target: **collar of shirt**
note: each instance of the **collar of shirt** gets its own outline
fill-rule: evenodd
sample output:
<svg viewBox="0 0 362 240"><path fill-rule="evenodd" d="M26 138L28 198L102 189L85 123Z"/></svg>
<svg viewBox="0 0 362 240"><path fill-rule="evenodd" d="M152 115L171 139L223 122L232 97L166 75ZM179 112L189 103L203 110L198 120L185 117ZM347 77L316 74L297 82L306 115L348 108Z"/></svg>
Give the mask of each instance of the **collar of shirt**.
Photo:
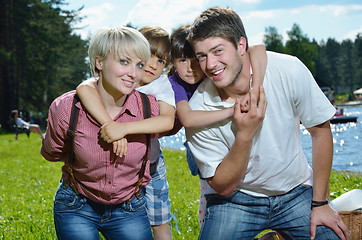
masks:
<svg viewBox="0 0 362 240"><path fill-rule="evenodd" d="M120 112L116 117L114 120L115 120L119 118L127 111L128 113L129 114L135 117L137 117L139 113L143 114L143 112L140 112L138 107L137 104L133 104L139 100L135 94L136 90L133 90L126 98L126 99ZM99 124L85 109L85 107L81 104L80 100L79 102L77 102L75 106L83 111L84 111L88 113L87 115L90 120L95 123Z"/></svg>
<svg viewBox="0 0 362 240"><path fill-rule="evenodd" d="M215 86L211 80L212 79L207 78L204 80L205 84L205 88L202 94L203 94L203 98L204 104L209 106L212 107L219 107L228 108L233 106L235 104L222 101Z"/></svg>

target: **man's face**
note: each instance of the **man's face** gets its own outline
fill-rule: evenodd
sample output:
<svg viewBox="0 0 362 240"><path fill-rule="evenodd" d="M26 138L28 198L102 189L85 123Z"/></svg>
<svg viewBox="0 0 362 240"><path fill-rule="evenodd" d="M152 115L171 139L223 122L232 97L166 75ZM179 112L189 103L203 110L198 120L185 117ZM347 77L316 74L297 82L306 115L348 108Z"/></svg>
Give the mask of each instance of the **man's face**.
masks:
<svg viewBox="0 0 362 240"><path fill-rule="evenodd" d="M235 48L231 42L219 37L215 37L211 38L208 38L204 40L196 42L193 46L198 60L202 69L205 73L214 83L217 88L223 88L231 86L241 77L242 63L239 48Z"/></svg>

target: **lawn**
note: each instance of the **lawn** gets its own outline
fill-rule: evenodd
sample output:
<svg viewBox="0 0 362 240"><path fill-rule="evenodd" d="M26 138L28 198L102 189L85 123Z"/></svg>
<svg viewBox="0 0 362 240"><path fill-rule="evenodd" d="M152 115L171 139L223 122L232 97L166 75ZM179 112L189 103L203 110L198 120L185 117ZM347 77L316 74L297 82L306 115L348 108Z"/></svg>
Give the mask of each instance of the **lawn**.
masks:
<svg viewBox="0 0 362 240"><path fill-rule="evenodd" d="M0 239L32 239L36 240L41 239L56 239L52 215L52 201L61 176L61 167L62 163L54 163L46 161L40 154L41 140L39 136L31 133L29 140L25 134L20 134L16 142L13 134L1 133L0 139ZM179 230L181 234L177 233L174 222L172 222L172 232L174 240L185 239L197 239L199 231L198 221L199 185L197 177L192 177L188 169L184 152L178 151L164 150L167 168L167 175L170 186L170 196L172 207L172 212L177 218ZM331 200L343 193L356 188L361 188L361 177L348 173L332 171L331 184Z"/></svg>

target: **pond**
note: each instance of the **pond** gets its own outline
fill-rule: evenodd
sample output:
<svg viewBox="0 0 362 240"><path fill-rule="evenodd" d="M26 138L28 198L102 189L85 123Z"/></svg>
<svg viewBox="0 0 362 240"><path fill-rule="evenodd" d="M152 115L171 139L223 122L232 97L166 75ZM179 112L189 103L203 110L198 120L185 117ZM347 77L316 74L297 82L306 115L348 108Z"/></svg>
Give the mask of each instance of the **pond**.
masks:
<svg viewBox="0 0 362 240"><path fill-rule="evenodd" d="M344 170L349 171L362 172L362 158L361 154L362 148L362 106L355 106L351 107L343 107L345 116L357 116L357 122L331 124L331 127L333 135L334 151L334 156L332 168L336 170ZM186 141L184 129L181 129L178 133L172 136L164 137L160 139L161 146L171 148L183 150L185 149L183 143ZM310 135L306 129L301 124L300 131L301 139L304 153L310 164L311 164L312 150L312 145Z"/></svg>

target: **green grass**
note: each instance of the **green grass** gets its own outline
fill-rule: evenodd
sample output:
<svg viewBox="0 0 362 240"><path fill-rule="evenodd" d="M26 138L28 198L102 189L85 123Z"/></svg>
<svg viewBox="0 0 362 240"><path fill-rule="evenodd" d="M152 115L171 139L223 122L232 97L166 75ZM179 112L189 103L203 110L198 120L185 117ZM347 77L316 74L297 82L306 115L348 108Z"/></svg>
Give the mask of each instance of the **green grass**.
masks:
<svg viewBox="0 0 362 240"><path fill-rule="evenodd" d="M52 201L61 176L61 167L62 163L54 163L46 161L40 154L41 140L39 136L31 133L29 140L25 134L20 134L18 141L15 141L14 134L1 133L0 136L0 239L56 239L52 214ZM199 190L199 182L197 177L193 177L188 169L184 152L176 151L164 150L167 168L167 175L170 186L170 194L172 213L177 217L180 234L176 232L174 221L173 222L172 234L175 240L184 239L197 239L199 231L198 218ZM343 193L356 188L361 188L361 177L347 173L333 171L331 178L331 200Z"/></svg>

